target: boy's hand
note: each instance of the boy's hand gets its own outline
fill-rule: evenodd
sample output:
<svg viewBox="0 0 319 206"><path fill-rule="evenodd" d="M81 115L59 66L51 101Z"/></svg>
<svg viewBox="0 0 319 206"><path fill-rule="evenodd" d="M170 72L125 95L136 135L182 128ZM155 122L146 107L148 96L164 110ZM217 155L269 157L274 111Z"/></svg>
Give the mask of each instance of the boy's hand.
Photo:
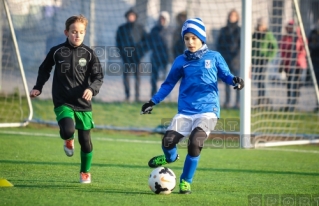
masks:
<svg viewBox="0 0 319 206"><path fill-rule="evenodd" d="M30 91L30 97L33 98L39 96L41 92L38 90L34 89Z"/></svg>
<svg viewBox="0 0 319 206"><path fill-rule="evenodd" d="M90 101L92 99L93 93L90 89L86 89L83 94L82 98L83 98L88 101Z"/></svg>
<svg viewBox="0 0 319 206"><path fill-rule="evenodd" d="M155 105L150 99L150 101L146 103L142 106L140 114L151 114L151 112L153 108L151 108Z"/></svg>
<svg viewBox="0 0 319 206"><path fill-rule="evenodd" d="M243 87L244 89L244 80L239 77L237 77L237 76L233 78L233 83L235 84L234 89L241 90Z"/></svg>

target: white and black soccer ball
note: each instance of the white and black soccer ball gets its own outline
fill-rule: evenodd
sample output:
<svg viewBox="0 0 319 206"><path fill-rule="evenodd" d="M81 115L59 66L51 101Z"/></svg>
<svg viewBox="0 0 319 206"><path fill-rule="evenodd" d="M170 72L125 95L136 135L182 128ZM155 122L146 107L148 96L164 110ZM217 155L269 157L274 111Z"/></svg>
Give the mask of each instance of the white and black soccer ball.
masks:
<svg viewBox="0 0 319 206"><path fill-rule="evenodd" d="M155 169L154 169L151 173L148 181L150 189L156 194L169 194L172 192L176 185L176 176L172 170L166 167L159 167Z"/></svg>

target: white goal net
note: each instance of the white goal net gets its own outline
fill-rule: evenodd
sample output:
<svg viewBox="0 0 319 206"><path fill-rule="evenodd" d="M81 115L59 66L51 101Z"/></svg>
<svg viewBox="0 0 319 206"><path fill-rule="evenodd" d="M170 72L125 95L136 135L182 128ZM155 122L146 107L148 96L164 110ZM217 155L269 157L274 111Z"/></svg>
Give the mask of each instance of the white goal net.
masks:
<svg viewBox="0 0 319 206"><path fill-rule="evenodd" d="M301 17L308 17L299 13L299 6L296 1L254 1L252 17L253 15L252 56L252 70L251 76L252 80L251 91L251 131L255 138L254 141L255 145L273 146L286 144L315 142L318 137L318 89L307 40L310 27L305 31L305 25ZM313 12L312 4L308 3L308 9ZM261 9L263 4L267 8L267 12Z"/></svg>

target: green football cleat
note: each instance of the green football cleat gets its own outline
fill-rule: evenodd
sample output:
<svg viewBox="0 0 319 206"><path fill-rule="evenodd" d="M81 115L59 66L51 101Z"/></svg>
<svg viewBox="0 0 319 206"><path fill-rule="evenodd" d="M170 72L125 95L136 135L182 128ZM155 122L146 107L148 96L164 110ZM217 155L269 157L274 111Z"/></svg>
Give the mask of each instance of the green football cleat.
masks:
<svg viewBox="0 0 319 206"><path fill-rule="evenodd" d="M184 180L181 181L183 182L180 182L179 186L180 190L180 194L190 194L191 192L191 188L190 183L189 183Z"/></svg>
<svg viewBox="0 0 319 206"><path fill-rule="evenodd" d="M158 155L160 156L156 156L151 159L150 159L148 163L149 167L154 168L156 168L166 164L171 163L171 162L167 162L165 156L166 155ZM176 158L173 162L174 162L179 159L179 155L178 154Z"/></svg>

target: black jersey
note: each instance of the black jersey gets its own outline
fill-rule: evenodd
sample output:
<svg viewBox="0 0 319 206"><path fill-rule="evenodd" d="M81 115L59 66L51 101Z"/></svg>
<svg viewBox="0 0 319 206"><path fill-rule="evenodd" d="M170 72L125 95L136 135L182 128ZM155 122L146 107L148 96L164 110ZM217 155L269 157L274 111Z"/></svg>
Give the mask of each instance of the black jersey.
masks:
<svg viewBox="0 0 319 206"><path fill-rule="evenodd" d="M92 111L91 101L88 101L82 98L83 94L86 89L90 89L93 93L93 96L97 95L103 82L103 71L98 58L89 47L83 44L77 47L70 46L68 40L64 43L51 48L45 59L39 68L37 80L36 84L33 89L38 89L41 93L44 84L49 79L52 68L55 65L53 80L52 91L53 102L55 108L64 105L70 106L72 108L76 111Z"/></svg>

